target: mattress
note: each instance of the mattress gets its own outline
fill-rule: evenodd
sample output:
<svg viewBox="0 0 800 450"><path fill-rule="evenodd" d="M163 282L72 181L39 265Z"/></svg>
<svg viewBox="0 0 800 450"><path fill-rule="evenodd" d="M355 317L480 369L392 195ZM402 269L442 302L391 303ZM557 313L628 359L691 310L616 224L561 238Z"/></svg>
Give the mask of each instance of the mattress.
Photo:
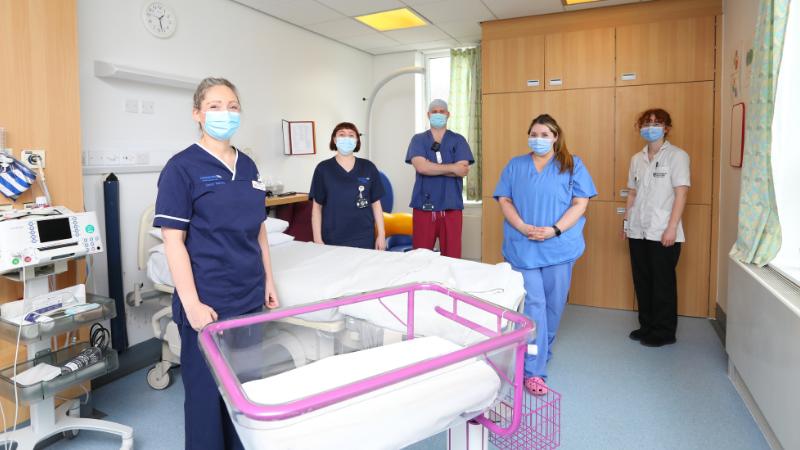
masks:
<svg viewBox="0 0 800 450"><path fill-rule="evenodd" d="M474 417L491 407L502 384L496 372L483 361L471 359L295 418L277 422L259 422L238 414L234 423L245 448L249 450L278 450L289 449L340 450L357 448L382 449L398 449L433 435L467 419ZM252 402L266 405L287 403L461 349L459 345L434 336L405 341L390 345L332 357L265 379L245 383L242 388Z"/></svg>

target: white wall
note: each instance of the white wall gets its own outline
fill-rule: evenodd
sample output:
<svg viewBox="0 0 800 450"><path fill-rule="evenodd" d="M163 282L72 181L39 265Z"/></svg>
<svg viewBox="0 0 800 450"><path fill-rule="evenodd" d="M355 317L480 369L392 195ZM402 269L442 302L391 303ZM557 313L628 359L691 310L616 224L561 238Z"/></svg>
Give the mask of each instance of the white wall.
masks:
<svg viewBox="0 0 800 450"><path fill-rule="evenodd" d="M179 20L174 35L167 39L158 39L147 32L140 17L145 0L114 2L98 0L78 0L78 23L82 142L84 150L112 150L145 149L151 151L151 164L165 161L173 151L181 150L197 140L200 134L191 116L192 91L113 79L93 77L93 61L99 60L200 79L209 76L226 77L238 86L242 103L242 126L231 141L237 147L253 147L261 174L280 175L288 190L308 191L314 166L333 155L327 148L330 132L337 123L346 121L363 124L366 106L362 99L368 96L373 85L373 56L312 33L233 2L217 0L172 0L168 3ZM144 208L155 201L158 173L120 174L121 189L124 285L127 293L136 282L146 282L145 273L136 268L136 235L139 216ZM281 120L315 120L317 152L316 156L284 156L282 148ZM149 318L157 307L144 307L127 311L130 345L151 337ZM100 175L84 175L85 208L103 216L102 189ZM155 115L123 113L123 99L155 101ZM96 259L95 270L99 293L107 294L105 256ZM71 106L64 105L65 114Z"/></svg>
<svg viewBox="0 0 800 450"><path fill-rule="evenodd" d="M730 54L732 49L755 36L759 2L755 0L724 0L723 6L722 87L722 102L721 159L716 163L720 165L720 211L719 216L720 224L718 264L718 296L717 301L723 310L727 310L729 252L736 241L738 230L738 207L742 169L730 166L730 140L732 99L730 94L731 88L730 79L732 71L730 65ZM748 89L744 88L745 103L747 103Z"/></svg>

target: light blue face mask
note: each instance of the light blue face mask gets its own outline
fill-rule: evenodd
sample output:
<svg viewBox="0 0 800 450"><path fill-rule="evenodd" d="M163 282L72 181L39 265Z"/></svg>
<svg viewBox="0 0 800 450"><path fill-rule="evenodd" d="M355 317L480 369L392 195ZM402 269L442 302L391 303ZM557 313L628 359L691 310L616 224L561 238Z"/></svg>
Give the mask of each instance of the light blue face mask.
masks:
<svg viewBox="0 0 800 450"><path fill-rule="evenodd" d="M529 138L528 142L531 149L534 153L541 156L547 154L550 150L552 146L552 139L538 138Z"/></svg>
<svg viewBox="0 0 800 450"><path fill-rule="evenodd" d="M447 116L443 114L437 113L430 115L430 122L433 127L437 128L441 128L445 126L447 121Z"/></svg>
<svg viewBox="0 0 800 450"><path fill-rule="evenodd" d="M203 126L204 130L213 138L222 141L230 139L232 135L236 132L240 124L240 113L227 111L202 111L206 116L206 120Z"/></svg>
<svg viewBox="0 0 800 450"><path fill-rule="evenodd" d="M357 144L357 140L353 138L345 137L340 137L336 139L336 144L337 148L342 154L346 156L351 154L355 149Z"/></svg>
<svg viewBox="0 0 800 450"><path fill-rule="evenodd" d="M640 131L641 136L649 142L653 142L657 141L663 137L664 138L663 127L643 127Z"/></svg>

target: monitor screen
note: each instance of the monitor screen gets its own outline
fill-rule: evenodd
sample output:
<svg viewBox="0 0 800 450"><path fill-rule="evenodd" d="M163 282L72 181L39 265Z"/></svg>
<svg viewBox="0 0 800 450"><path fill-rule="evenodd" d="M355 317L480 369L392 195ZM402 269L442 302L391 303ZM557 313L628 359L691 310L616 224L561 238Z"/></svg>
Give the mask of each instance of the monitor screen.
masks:
<svg viewBox="0 0 800 450"><path fill-rule="evenodd" d="M55 219L41 220L36 222L37 224L40 240L43 243L67 239L72 237L68 218L59 218Z"/></svg>

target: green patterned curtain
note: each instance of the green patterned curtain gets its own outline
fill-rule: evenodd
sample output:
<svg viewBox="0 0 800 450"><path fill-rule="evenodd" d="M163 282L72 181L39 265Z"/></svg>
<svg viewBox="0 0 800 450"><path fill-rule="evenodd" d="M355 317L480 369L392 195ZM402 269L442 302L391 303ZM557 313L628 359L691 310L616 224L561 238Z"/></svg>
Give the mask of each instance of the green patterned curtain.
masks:
<svg viewBox="0 0 800 450"><path fill-rule="evenodd" d="M789 10L790 0L761 0L754 47L755 55L746 115L745 143L738 224L738 238L730 254L742 262L763 266L775 258L781 246L782 239L773 183L771 156L772 126L774 111L774 102Z"/></svg>
<svg viewBox="0 0 800 450"><path fill-rule="evenodd" d="M481 46L465 49L452 49L450 53L450 85L448 105L451 116L448 122L448 129L460 134L467 139L475 159L475 164L471 166L465 185L465 195L467 200L481 200L482 193L481 160L481 149L482 145L481 128Z"/></svg>

